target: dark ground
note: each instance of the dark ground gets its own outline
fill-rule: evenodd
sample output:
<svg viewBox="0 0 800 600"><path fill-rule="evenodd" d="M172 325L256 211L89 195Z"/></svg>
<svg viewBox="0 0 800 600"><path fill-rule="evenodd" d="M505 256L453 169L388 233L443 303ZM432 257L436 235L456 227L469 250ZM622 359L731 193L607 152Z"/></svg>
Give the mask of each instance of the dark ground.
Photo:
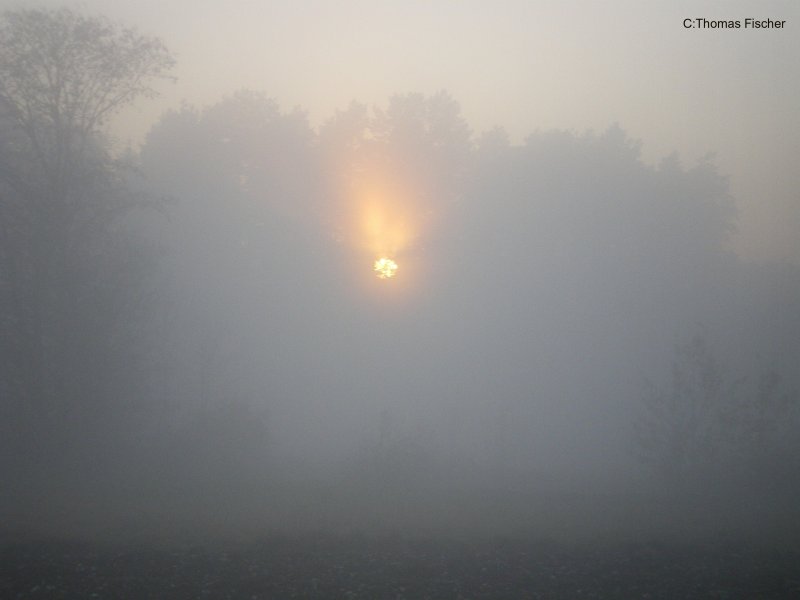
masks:
<svg viewBox="0 0 800 600"><path fill-rule="evenodd" d="M800 549L730 542L700 543L600 543L569 546L555 543L515 540L473 541L414 541L395 538L308 536L292 538L274 537L253 543L144 547L82 542L6 542L0 549L0 598L332 598L408 599L463 598L540 598L759 599L800 598Z"/></svg>

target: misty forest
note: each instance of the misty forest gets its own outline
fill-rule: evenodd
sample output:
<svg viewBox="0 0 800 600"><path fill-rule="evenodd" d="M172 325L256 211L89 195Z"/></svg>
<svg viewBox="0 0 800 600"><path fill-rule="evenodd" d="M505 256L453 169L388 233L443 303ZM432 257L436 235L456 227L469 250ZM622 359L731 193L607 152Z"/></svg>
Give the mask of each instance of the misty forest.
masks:
<svg viewBox="0 0 800 600"><path fill-rule="evenodd" d="M737 201L713 157L687 164L676 152L650 165L622 122L598 131L536 130L514 142L502 127L476 131L447 90L428 95L400 90L378 107L355 100L313 126L302 107L285 108L266 90L233 89L209 105L181 104L161 114L139 146L122 144L107 129L112 118L170 85L177 59L162 41L109 19L68 9L18 9L3 14L0 34L0 594L7 597L613 598L778 598L800 593L800 519L800 267L789 261L747 261L730 249L738 225Z"/></svg>

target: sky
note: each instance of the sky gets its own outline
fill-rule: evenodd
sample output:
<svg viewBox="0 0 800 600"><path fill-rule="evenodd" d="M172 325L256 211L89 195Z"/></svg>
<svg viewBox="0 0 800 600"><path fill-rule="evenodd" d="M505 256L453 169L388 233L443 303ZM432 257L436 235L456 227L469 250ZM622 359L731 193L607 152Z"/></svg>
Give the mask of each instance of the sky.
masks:
<svg viewBox="0 0 800 600"><path fill-rule="evenodd" d="M68 4L161 37L176 57L176 84L162 84L160 99L141 101L118 116L111 129L121 139L137 145L162 112L186 102L203 107L242 88L264 91L287 111L299 105L315 127L354 100L382 107L393 93L449 91L476 134L498 125L505 128L515 144L539 129L604 130L615 122L641 144L643 161L654 164L675 151L687 167L711 154L720 171L727 176L739 210L738 231L731 243L741 258L754 261L788 260L800 264L800 116L796 108L800 85L800 4L793 1L636 1L428 0L383 1L341 0L256 1L252 0L87 0ZM684 19L771 19L786 20L784 29L761 30L684 29ZM2 9L33 5L19 0L0 0ZM66 3L46 0L37 5L56 6Z"/></svg>

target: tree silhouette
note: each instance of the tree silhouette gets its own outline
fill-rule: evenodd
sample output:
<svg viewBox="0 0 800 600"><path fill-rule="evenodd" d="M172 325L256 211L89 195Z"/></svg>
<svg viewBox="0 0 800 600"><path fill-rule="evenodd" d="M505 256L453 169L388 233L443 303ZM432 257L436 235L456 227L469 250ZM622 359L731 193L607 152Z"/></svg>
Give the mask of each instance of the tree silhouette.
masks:
<svg viewBox="0 0 800 600"><path fill-rule="evenodd" d="M144 202L128 186L129 171L124 161L114 158L103 135L103 126L110 115L141 96L153 95L152 81L164 77L174 61L160 41L119 27L102 17L88 17L67 9L50 10L21 10L6 12L0 22L0 140L0 223L0 323L3 363L0 373L4 395L5 423L25 439L25 446L53 447L56 431L67 432L71 423L91 427L92 415L128 381L122 374L135 371L131 352L142 333L132 322L141 316L141 299L148 291L144 281L155 257L126 228L120 217Z"/></svg>
<svg viewBox="0 0 800 600"><path fill-rule="evenodd" d="M757 481L761 484L776 485L770 479L786 477L789 435L797 407L797 395L784 387L781 376L771 371L764 372L750 382L747 377L731 378L717 360L704 337L696 334L688 343L677 348L671 370L670 384L661 389L648 382L643 397L643 412L639 422L639 444L642 458L670 482L687 483L699 478L713 477L735 481Z"/></svg>

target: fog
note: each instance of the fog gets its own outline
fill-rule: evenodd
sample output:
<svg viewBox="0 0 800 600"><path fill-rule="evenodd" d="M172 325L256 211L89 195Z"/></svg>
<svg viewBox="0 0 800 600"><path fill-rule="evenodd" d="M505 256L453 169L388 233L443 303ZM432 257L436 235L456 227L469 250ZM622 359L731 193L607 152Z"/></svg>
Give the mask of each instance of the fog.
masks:
<svg viewBox="0 0 800 600"><path fill-rule="evenodd" d="M359 3L252 4L86 2L79 14L102 14L162 39L176 63L149 47L149 82L89 126L67 109L57 117L34 102L40 88L18 84L36 69L11 60L13 45L4 45L0 157L0 351L2 534L56 534L111 538L251 537L274 532L386 533L413 536L525 536L562 540L739 535L771 540L796 537L800 487L800 253L797 246L798 79L797 8L787 3L760 3L761 16L787 19L787 31L703 31L683 29L684 17L749 17L747 3L672 3L669 8L509 3L496 13L483 3L403 3L388 9ZM396 260L397 272L379 278L375 260Z"/></svg>

